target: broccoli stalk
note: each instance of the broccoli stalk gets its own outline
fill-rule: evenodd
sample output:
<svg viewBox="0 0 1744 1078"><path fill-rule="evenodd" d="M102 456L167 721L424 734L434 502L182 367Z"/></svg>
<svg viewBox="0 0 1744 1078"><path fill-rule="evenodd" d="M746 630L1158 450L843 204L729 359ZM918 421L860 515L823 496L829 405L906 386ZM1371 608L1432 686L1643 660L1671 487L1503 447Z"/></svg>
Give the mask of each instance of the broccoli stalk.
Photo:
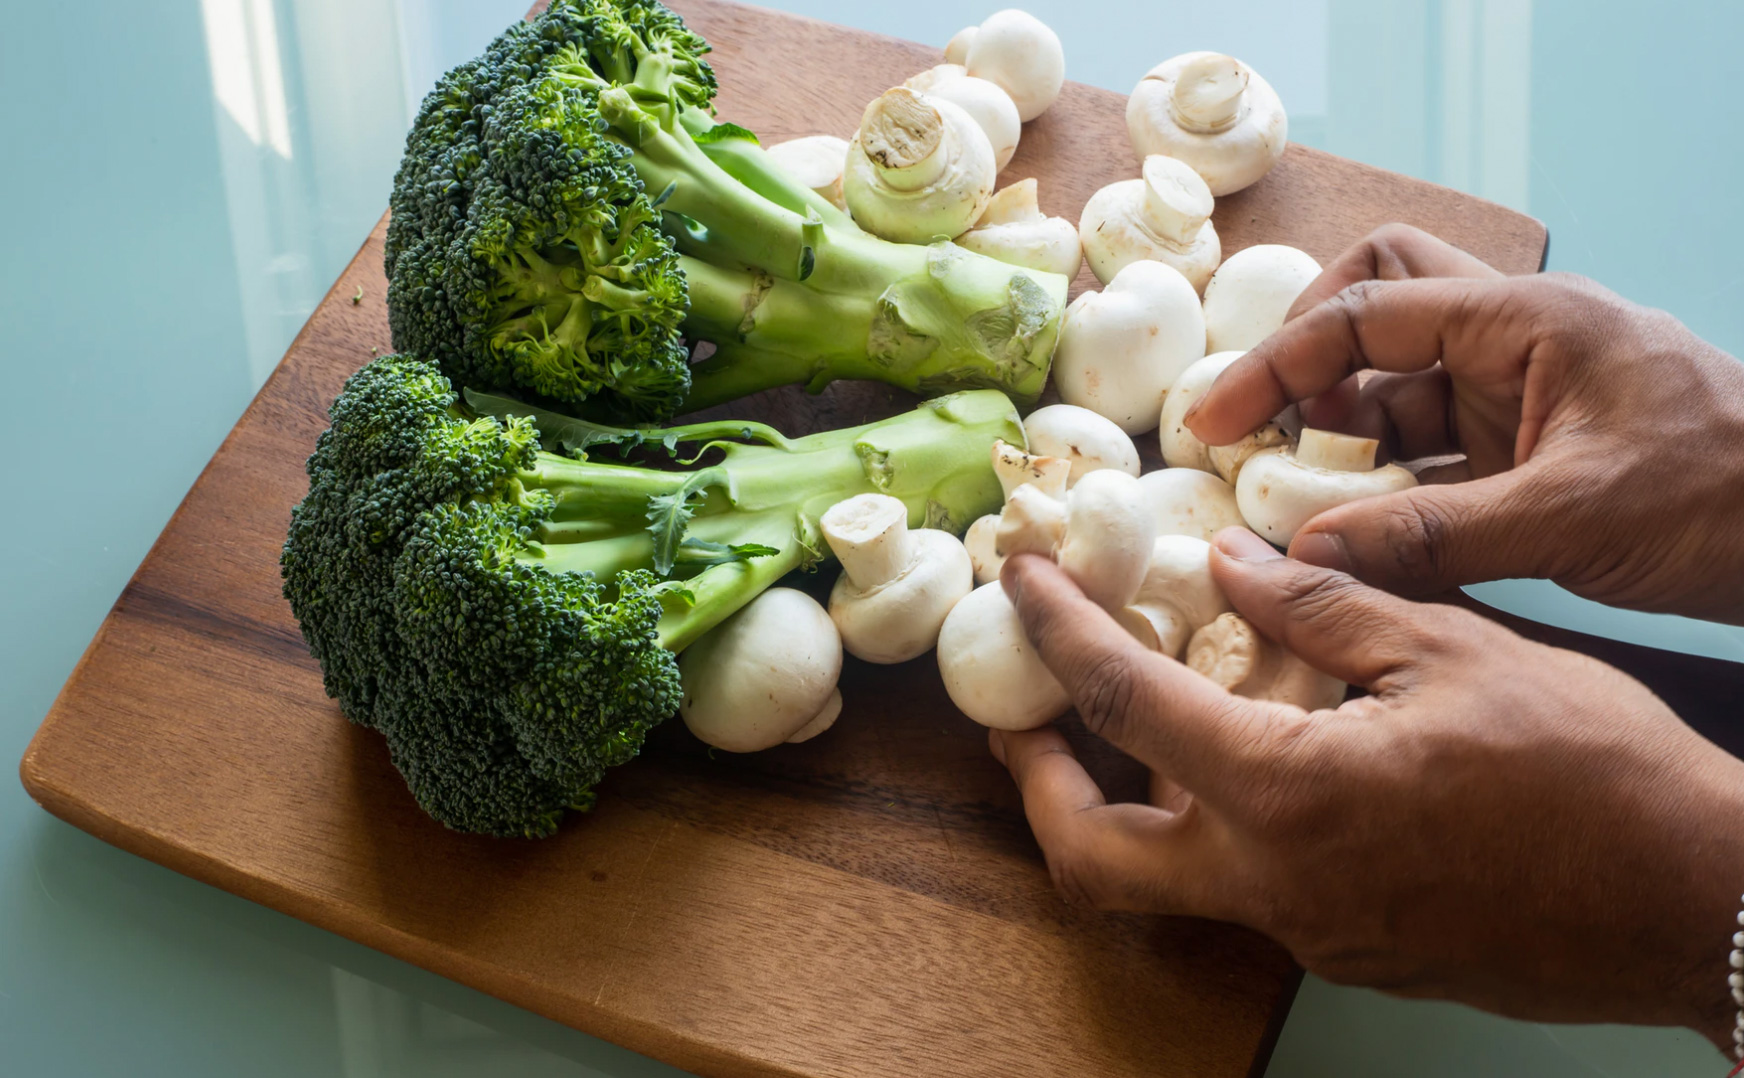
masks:
<svg viewBox="0 0 1744 1078"><path fill-rule="evenodd" d="M660 418L790 383L816 390L836 378L878 379L923 394L990 386L1026 403L1037 398L1046 376L1066 294L1066 278L1000 263L942 240L929 246L889 243L860 230L847 215L782 174L746 130L710 118L714 76L700 58L708 46L655 0L559 0L540 18L507 31L482 57L449 73L423 106L396 181L389 239L390 311L397 347L435 357L458 383L489 388L518 387L570 405L588 402L607 413ZM681 336L714 344L715 354L692 368Z"/></svg>
<svg viewBox="0 0 1744 1078"><path fill-rule="evenodd" d="M680 692L674 655L790 571L814 566L825 556L817 519L835 501L874 490L898 497L909 507L911 522L958 529L1001 500L988 455L995 439L1022 439L1015 411L997 391L960 392L877 424L790 439L761 424L727 421L661 430L620 430L469 391L463 403L432 364L402 355L374 360L349 380L309 463L310 493L294 512L282 559L284 592L323 671L327 689L351 720L380 731L419 805L451 828L502 835L548 835L568 808L586 808L605 769L634 757L647 730L676 710ZM683 467L657 468L587 458L599 445L647 446Z"/></svg>

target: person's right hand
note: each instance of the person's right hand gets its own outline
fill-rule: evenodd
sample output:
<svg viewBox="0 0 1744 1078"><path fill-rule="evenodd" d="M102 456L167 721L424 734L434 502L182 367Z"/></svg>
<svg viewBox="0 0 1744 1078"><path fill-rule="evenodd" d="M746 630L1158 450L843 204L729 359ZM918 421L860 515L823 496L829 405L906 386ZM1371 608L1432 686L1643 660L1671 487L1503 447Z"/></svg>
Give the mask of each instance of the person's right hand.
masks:
<svg viewBox="0 0 1744 1078"><path fill-rule="evenodd" d="M1388 225L1331 264L1298 300L1286 325L1226 370L1186 421L1207 445L1235 442L1291 403L1302 402L1309 425L1379 438L1397 460L1463 453L1466 461L1426 472L1422 487L1329 510L1306 524L1290 546L1291 555L1402 594L1432 594L1463 584L1513 577L1547 577L1580 595L1613 605L1744 623L1744 365L1700 339L1667 314L1638 307L1583 278L1560 274L1510 278L1423 232ZM1377 370L1359 389L1355 373Z"/></svg>

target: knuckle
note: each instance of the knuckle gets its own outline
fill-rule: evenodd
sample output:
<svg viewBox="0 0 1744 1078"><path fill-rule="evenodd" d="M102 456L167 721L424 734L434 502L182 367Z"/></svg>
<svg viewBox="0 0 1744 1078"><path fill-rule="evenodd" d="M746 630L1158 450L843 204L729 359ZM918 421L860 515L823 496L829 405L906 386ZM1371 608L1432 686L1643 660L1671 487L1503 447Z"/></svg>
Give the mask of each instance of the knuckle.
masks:
<svg viewBox="0 0 1744 1078"><path fill-rule="evenodd" d="M1138 674L1130 657L1117 653L1094 656L1076 681L1081 688L1077 702L1081 720L1091 733L1108 740L1115 740L1118 733L1130 722L1130 712L1139 697L1137 686Z"/></svg>
<svg viewBox="0 0 1744 1078"><path fill-rule="evenodd" d="M1280 584L1287 625L1299 631L1309 631L1321 634L1338 633L1349 628L1353 622L1370 617L1371 591L1348 574L1328 570L1316 569L1296 572Z"/></svg>
<svg viewBox="0 0 1744 1078"><path fill-rule="evenodd" d="M1423 498L1390 499L1383 513L1384 535L1391 561L1399 567L1399 584L1418 590L1440 588L1453 568L1452 538L1454 532L1446 513L1431 499Z"/></svg>
<svg viewBox="0 0 1744 1078"><path fill-rule="evenodd" d="M1049 854L1047 861L1049 873L1054 887L1068 905L1097 909L1105 905L1107 898L1101 869L1081 851L1074 849Z"/></svg>

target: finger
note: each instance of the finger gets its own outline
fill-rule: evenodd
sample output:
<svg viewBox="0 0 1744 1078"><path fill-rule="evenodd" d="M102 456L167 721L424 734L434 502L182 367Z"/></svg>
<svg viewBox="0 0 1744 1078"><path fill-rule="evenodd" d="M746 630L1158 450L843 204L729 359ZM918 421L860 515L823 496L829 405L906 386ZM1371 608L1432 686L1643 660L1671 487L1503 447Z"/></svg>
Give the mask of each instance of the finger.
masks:
<svg viewBox="0 0 1744 1078"><path fill-rule="evenodd" d="M1563 478L1554 463L1535 460L1517 469L1465 482L1418 486L1398 493L1349 503L1321 513L1303 526L1291 543L1290 554L1300 560L1349 574L1373 586L1404 595L1426 595L1489 580L1551 575L1548 555L1558 549L1571 548L1585 512L1578 483Z"/></svg>
<svg viewBox="0 0 1744 1078"><path fill-rule="evenodd" d="M1346 574L1285 557L1247 529L1227 528L1215 535L1212 573L1231 604L1263 636L1278 643L1320 671L1372 690L1428 652L1432 637L1430 609L1364 585Z"/></svg>
<svg viewBox="0 0 1744 1078"><path fill-rule="evenodd" d="M1332 390L1302 403L1303 418L1307 426L1379 440L1386 449L1386 460L1411 460L1460 453L1452 417L1452 381L1443 368L1409 374L1375 373L1357 389L1354 379L1347 379Z"/></svg>
<svg viewBox="0 0 1744 1078"><path fill-rule="evenodd" d="M1087 728L1153 769L1166 772L1203 796L1250 777L1251 771L1263 767L1264 730L1279 717L1274 706L1236 696L1170 658L1145 649L1075 585L1054 563L1031 554L1009 558L1000 577L1016 608L1026 634L1044 662L1070 694Z"/></svg>
<svg viewBox="0 0 1744 1078"><path fill-rule="evenodd" d="M993 731L998 753L1018 786L1028 820L1059 890L1070 902L1101 908L1202 915L1204 882L1215 874L1206 872L1190 819L1146 805L1110 805L1057 729L1048 727L1023 732Z"/></svg>
<svg viewBox="0 0 1744 1078"><path fill-rule="evenodd" d="M1422 278L1495 278L1503 275L1479 259L1426 232L1407 225L1394 223L1382 226L1336 257L1293 303L1288 316L1293 318L1358 282L1368 280L1402 280Z"/></svg>
<svg viewBox="0 0 1744 1078"><path fill-rule="evenodd" d="M1288 323L1228 367L1186 415L1187 427L1207 445L1227 445L1245 436L1291 404L1321 394L1363 368L1402 373L1426 371L1442 362L1462 361L1466 369L1452 372L1486 385L1516 381L1524 369L1532 335L1517 328L1529 305L1507 302L1515 281L1433 280L1358 283Z"/></svg>

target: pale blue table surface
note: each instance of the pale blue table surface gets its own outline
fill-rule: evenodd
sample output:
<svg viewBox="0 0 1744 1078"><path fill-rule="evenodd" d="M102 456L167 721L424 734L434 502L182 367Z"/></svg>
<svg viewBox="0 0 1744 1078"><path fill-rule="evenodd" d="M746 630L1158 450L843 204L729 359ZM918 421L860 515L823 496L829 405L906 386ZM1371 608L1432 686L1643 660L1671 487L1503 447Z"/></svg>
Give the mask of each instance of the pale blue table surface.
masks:
<svg viewBox="0 0 1744 1078"><path fill-rule="evenodd" d="M16 760L101 620L196 475L384 207L409 114L438 73L475 52L527 5L518 0L5 0L0 15L0 349L7 405L0 446L8 509L0 535L0 760ZM1153 62L1189 48L1229 51L1253 63L1283 95L1295 140L1474 192L1538 216L1551 228L1551 267L1590 274L1635 300L1667 308L1734 354L1744 347L1741 98L1734 83L1744 4L1603 0L1260 0L1210 5L1167 0L1039 0L1029 6L1062 33L1070 77L1125 92ZM0 1075L34 1078L295 1076L673 1076L680 1073L122 853L46 815L11 780L0 784ZM1268 1072L1274 1078L1473 1075L1624 1076L1724 1074L1720 1056L1685 1032L1519 1025L1447 1005L1405 1003L1307 980ZM1485 599L1540 619L1687 651L1744 659L1744 632L1601 610L1544 585L1510 582L1477 589ZM785 0L776 6L937 44L996 5L968 0L893 0L876 6Z"/></svg>

